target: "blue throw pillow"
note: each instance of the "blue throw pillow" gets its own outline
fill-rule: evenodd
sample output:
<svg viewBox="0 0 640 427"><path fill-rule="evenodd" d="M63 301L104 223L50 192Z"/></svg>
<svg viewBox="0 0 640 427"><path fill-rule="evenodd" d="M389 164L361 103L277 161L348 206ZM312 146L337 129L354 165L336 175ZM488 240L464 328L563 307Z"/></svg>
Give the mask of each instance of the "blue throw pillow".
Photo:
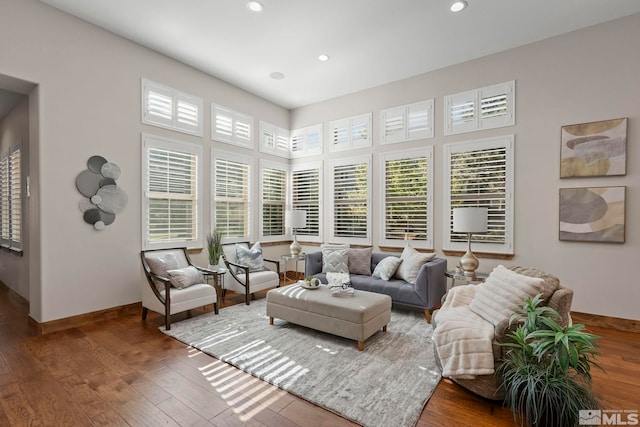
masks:
<svg viewBox="0 0 640 427"><path fill-rule="evenodd" d="M236 251L237 263L245 266L249 267L249 272L255 272L264 271L268 269L264 266L264 261L263 254L260 242L256 242L250 249L245 247L241 245L236 245ZM241 269L240 272L244 272Z"/></svg>

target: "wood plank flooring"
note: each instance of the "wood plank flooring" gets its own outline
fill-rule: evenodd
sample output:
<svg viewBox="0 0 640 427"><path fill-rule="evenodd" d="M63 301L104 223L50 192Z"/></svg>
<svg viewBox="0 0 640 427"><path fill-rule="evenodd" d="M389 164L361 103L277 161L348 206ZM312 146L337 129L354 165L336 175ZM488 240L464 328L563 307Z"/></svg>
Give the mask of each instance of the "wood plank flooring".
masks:
<svg viewBox="0 0 640 427"><path fill-rule="evenodd" d="M147 322L142 321L139 313L40 336L28 329L26 302L0 283L0 426L238 426L353 426L351 422L258 380L209 356L187 349L184 345L158 331L163 318L150 312ZM600 341L602 352L599 362L607 372L594 371L594 386L603 409L640 409L640 334L593 327L592 331L604 337ZM479 398L447 380L442 380L427 404L417 426L514 426L512 414L499 404ZM229 293L223 307L243 302L242 297ZM185 316L174 316L174 322ZM259 293L256 298L263 298L265 293Z"/></svg>

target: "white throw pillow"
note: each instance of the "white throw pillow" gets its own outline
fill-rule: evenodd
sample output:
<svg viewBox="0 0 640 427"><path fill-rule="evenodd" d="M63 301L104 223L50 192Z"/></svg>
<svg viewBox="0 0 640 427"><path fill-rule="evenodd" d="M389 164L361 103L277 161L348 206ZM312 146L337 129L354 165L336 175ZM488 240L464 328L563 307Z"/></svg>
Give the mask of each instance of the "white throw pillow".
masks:
<svg viewBox="0 0 640 427"><path fill-rule="evenodd" d="M338 250L322 250L322 260L323 264L322 271L324 273L330 272L343 273L349 273L348 264L348 251L345 249Z"/></svg>
<svg viewBox="0 0 640 427"><path fill-rule="evenodd" d="M256 242L251 248L246 248L245 246L236 244L236 255L238 264L249 267L249 272L258 272L267 270L264 263L263 253L260 242ZM244 273L244 270L239 269L239 273Z"/></svg>
<svg viewBox="0 0 640 427"><path fill-rule="evenodd" d="M402 259L394 256L388 256L380 261L376 266L373 272L372 277L377 278L388 281L395 273L402 262Z"/></svg>
<svg viewBox="0 0 640 427"><path fill-rule="evenodd" d="M337 286L341 285L350 281L350 278L348 273L347 273L326 272L326 276L328 283L329 286Z"/></svg>
<svg viewBox="0 0 640 427"><path fill-rule="evenodd" d="M408 244L404 249L401 256L402 262L395 273L395 277L406 281L411 284L415 284L418 273L423 265L435 258L435 253L421 253L417 251Z"/></svg>
<svg viewBox="0 0 640 427"><path fill-rule="evenodd" d="M544 279L526 276L510 270L499 264L490 274L484 282L477 285L475 296L469 305L469 309L494 325L496 332L501 333L508 323L510 316L517 311L522 309L525 297L531 297L544 292Z"/></svg>
<svg viewBox="0 0 640 427"><path fill-rule="evenodd" d="M205 283L204 277L202 275L196 268L192 266L187 267L168 271L169 278L173 286L179 289L183 289L192 285L197 284Z"/></svg>

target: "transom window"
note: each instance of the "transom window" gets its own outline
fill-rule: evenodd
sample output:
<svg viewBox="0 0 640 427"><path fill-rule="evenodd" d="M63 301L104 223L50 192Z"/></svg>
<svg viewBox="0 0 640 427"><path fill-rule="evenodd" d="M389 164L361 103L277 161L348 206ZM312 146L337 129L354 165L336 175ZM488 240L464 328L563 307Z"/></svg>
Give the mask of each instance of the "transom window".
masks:
<svg viewBox="0 0 640 427"><path fill-rule="evenodd" d="M203 106L202 98L197 97L146 79L142 79L142 122L150 125L162 127L181 132L198 136L202 136L203 116L202 110Z"/></svg>

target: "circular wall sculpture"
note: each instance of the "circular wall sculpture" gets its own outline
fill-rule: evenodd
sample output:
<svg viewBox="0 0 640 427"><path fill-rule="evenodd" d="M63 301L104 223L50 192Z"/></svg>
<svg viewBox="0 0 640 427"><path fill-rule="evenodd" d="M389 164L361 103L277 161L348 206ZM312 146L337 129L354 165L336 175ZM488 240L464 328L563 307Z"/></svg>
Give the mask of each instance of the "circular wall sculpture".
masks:
<svg viewBox="0 0 640 427"><path fill-rule="evenodd" d="M116 180L120 177L121 171L116 164L108 162L103 156L91 156L87 162L87 169L81 172L76 178L76 186L78 190L85 197L79 201L79 208L83 215L84 222L92 225L98 231L104 230L106 226L111 224L115 221L116 215L123 211L128 201L128 195L117 185Z"/></svg>

